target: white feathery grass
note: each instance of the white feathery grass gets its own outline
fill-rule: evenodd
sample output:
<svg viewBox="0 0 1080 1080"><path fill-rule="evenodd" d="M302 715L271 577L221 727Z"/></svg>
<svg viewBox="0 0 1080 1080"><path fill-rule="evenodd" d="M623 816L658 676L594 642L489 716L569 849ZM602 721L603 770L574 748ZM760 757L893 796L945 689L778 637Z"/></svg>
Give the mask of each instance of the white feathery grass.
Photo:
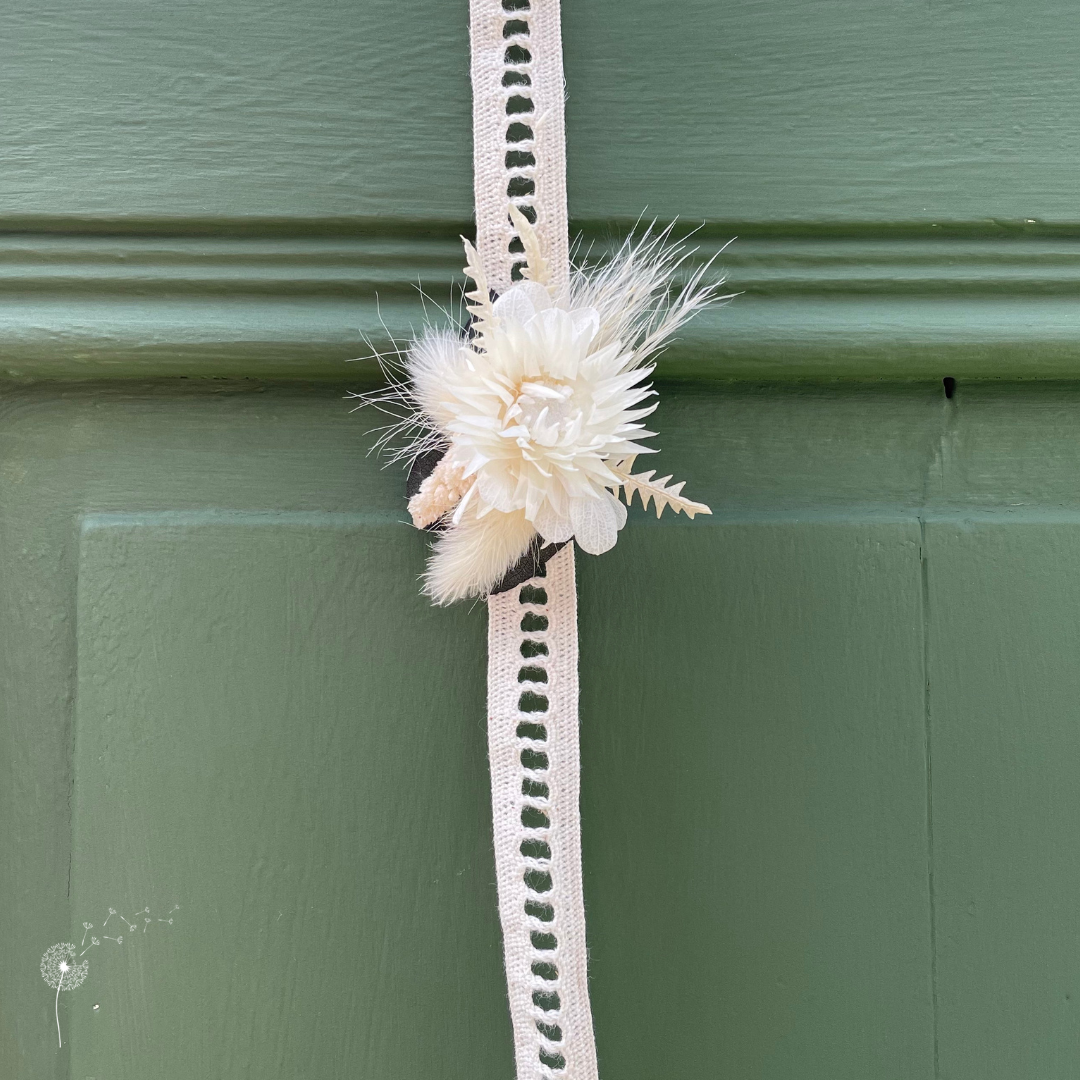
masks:
<svg viewBox="0 0 1080 1080"><path fill-rule="evenodd" d="M446 605L462 599L487 595L527 551L537 533L521 510L506 514L493 512L477 518L475 510L467 510L458 523L441 534L435 543L424 577L423 592L438 605Z"/></svg>

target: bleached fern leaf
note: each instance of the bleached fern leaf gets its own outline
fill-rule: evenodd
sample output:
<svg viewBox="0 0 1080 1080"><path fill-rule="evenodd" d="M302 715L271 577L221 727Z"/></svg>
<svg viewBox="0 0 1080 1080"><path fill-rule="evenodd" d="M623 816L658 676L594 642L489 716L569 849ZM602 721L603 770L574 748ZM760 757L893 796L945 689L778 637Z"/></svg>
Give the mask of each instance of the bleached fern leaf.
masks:
<svg viewBox="0 0 1080 1080"><path fill-rule="evenodd" d="M550 284L550 270L543 254L539 239L532 225L522 211L511 202L508 207L511 220L522 242L527 265L523 272L523 277L546 287Z"/></svg>
<svg viewBox="0 0 1080 1080"><path fill-rule="evenodd" d="M473 319L473 332L476 337L482 339L495 326L496 320L493 309L487 278L475 247L466 239L462 237L466 258L466 265L463 269L465 274L473 281L473 290L466 290L464 296Z"/></svg>
<svg viewBox="0 0 1080 1080"><path fill-rule="evenodd" d="M672 475L653 480L656 469L635 474L631 472L636 455L616 462L611 468L622 488L627 506L631 505L635 491L639 494L643 508L647 509L651 500L654 504L658 519L666 507L670 506L675 513L685 513L691 520L699 513L711 515L711 509L706 505L681 496L685 481L667 487Z"/></svg>

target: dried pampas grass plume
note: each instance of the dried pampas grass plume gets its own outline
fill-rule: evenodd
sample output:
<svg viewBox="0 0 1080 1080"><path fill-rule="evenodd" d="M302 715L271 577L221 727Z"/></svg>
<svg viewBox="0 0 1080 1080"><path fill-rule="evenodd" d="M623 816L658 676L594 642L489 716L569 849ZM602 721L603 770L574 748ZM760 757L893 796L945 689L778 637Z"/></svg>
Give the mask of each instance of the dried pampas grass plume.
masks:
<svg viewBox="0 0 1080 1080"><path fill-rule="evenodd" d="M487 594L525 554L537 533L522 510L504 514L495 511L479 518L470 507L456 525L442 534L435 543L423 580L423 592L439 605L446 605L459 600Z"/></svg>
<svg viewBox="0 0 1080 1080"><path fill-rule="evenodd" d="M710 509L681 495L683 484L631 471L635 457L656 451L639 441L655 437L642 421L656 409L656 393L648 382L657 354L689 318L719 297L720 281L707 280L712 260L693 271L673 296L670 286L692 252L670 241L670 227L626 241L609 262L574 269L568 289L554 290L538 238L525 216L512 205L508 211L521 239L527 263L522 278L493 300L476 248L464 240L469 287L464 294L470 321L468 337L432 328L411 344L400 367L380 356L390 387L376 394L360 395L361 403L392 413L396 422L384 428L375 446L390 451L391 461L441 457L408 503L414 525L439 531L424 578L424 591L438 605L490 593L538 539L549 545L575 540L582 550L596 555L614 546L635 491L660 514L666 508L692 516Z"/></svg>

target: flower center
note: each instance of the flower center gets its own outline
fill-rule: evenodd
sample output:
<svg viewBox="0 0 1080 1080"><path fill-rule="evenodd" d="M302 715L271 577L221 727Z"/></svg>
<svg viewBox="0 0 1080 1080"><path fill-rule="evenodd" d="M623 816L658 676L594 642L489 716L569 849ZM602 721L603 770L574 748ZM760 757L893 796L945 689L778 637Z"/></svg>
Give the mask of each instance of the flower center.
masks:
<svg viewBox="0 0 1080 1080"><path fill-rule="evenodd" d="M519 424L527 428L532 438L545 444L554 441L580 417L581 410L573 402L573 386L545 376L522 383L517 396L505 415L506 422Z"/></svg>
<svg viewBox="0 0 1080 1080"><path fill-rule="evenodd" d="M70 968L68 963L65 961L59 965L61 972L66 973Z"/></svg>

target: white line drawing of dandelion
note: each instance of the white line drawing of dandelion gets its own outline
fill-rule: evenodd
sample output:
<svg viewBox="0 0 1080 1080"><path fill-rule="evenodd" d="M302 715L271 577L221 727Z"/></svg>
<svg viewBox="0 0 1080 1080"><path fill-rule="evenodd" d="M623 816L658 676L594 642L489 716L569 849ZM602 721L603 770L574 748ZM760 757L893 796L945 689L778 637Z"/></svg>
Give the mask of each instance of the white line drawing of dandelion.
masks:
<svg viewBox="0 0 1080 1080"><path fill-rule="evenodd" d="M40 970L43 978L49 986L57 990L54 1006L59 1044L62 1048L62 1041L58 1010L59 994L61 990L71 990L80 986L87 977L89 960L81 960L92 948L100 945L102 940L112 941L120 947L124 941L123 933L114 937L102 934L100 939L90 933L94 928L94 923L82 922L84 933L78 947L70 942L58 943L50 947L42 957ZM102 923L103 929L114 915L124 924L129 936L139 932L138 923L130 920L114 908L108 907L108 914ZM135 919L143 918L142 933L146 933L150 924L155 920L148 906L135 913ZM155 919L170 926L174 924L173 913L180 911L180 905L174 904L165 917ZM85 944L89 935L90 945Z"/></svg>
<svg viewBox="0 0 1080 1080"><path fill-rule="evenodd" d="M41 960L40 969L43 978L50 987L56 988L56 999L54 1005L59 1045L62 1049L62 1041L58 1013L58 999L61 990L73 990L84 982L88 973L88 961L75 963L76 946L72 943L57 943L47 949Z"/></svg>
<svg viewBox="0 0 1080 1080"><path fill-rule="evenodd" d="M110 907L108 909L108 914L102 924L102 928L108 925L109 920L114 916L126 924L130 930L134 928L134 924L129 923L125 917L114 908Z"/></svg>
<svg viewBox="0 0 1080 1080"><path fill-rule="evenodd" d="M109 917L116 914L120 920L124 922L129 931L135 931L137 927L135 923L129 921L126 917L119 913L114 909L110 907L109 909ZM107 924L108 919L106 919Z"/></svg>

